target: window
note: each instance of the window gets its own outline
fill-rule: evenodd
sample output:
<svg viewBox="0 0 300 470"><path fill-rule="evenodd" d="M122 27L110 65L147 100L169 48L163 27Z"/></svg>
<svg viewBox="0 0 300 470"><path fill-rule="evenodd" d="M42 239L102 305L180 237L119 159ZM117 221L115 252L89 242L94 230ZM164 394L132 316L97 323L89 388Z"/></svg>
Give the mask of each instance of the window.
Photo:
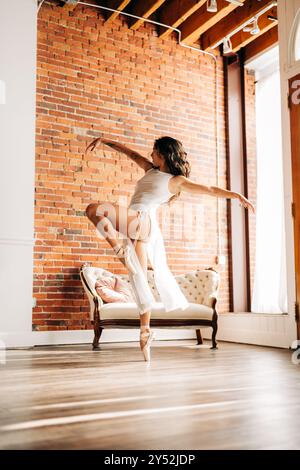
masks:
<svg viewBox="0 0 300 470"><path fill-rule="evenodd" d="M256 131L256 213L255 222L249 218L249 225L251 233L256 236L250 239L250 249L255 258L254 274L252 284L251 312L256 313L282 314L287 312L286 250L285 241L284 202L282 140L281 131L282 127L281 118L281 95L279 61L279 47L275 46L251 62L247 64L247 68L255 73L255 127L253 122L249 122ZM250 176L252 168L248 167ZM252 241L255 237L255 246ZM255 231L251 230L255 227Z"/></svg>
<svg viewBox="0 0 300 470"><path fill-rule="evenodd" d="M296 62L300 61L300 9L299 9L294 19L291 31L289 43L289 63L292 67Z"/></svg>
<svg viewBox="0 0 300 470"><path fill-rule="evenodd" d="M257 149L257 196L256 219L256 256L254 282L251 311L257 313L287 313L286 252L285 243L283 178L282 167L281 122L280 77L279 70L265 72L256 82L256 117Z"/></svg>
<svg viewBox="0 0 300 470"><path fill-rule="evenodd" d="M294 45L294 52L293 50L294 56L294 60L296 61L300 60L300 15L296 15L298 16L298 22L296 26L295 36Z"/></svg>

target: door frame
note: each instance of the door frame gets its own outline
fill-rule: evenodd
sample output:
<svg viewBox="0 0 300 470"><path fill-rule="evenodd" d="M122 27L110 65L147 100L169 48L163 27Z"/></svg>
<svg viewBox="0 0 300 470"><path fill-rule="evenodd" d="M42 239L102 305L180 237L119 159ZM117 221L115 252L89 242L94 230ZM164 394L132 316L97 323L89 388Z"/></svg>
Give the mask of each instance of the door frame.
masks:
<svg viewBox="0 0 300 470"><path fill-rule="evenodd" d="M292 211L294 234L294 253L295 275L295 317L297 324L297 339L300 340L299 308L300 296L300 183L300 135L298 130L300 129L300 72L298 74L288 80L289 85L288 104L289 108L290 120L291 157L292 183Z"/></svg>

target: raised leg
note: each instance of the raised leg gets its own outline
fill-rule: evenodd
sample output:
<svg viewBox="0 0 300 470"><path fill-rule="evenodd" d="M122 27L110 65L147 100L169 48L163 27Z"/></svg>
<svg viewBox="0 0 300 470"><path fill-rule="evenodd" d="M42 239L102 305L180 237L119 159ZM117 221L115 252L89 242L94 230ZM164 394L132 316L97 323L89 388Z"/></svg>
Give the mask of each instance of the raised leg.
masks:
<svg viewBox="0 0 300 470"><path fill-rule="evenodd" d="M203 341L200 329L197 329L196 332L197 340L197 344L199 345L203 344Z"/></svg>
<svg viewBox="0 0 300 470"><path fill-rule="evenodd" d="M133 239L134 243L138 240L144 240L148 238L150 219L140 220L136 212L119 205L106 202L102 202L98 204L94 203L87 206L86 211L87 216L97 229L98 233L106 240L113 249L116 255L125 267L134 274L135 270L130 259L129 253L123 245L123 238L120 234L124 235L128 238Z"/></svg>
<svg viewBox="0 0 300 470"><path fill-rule="evenodd" d="M117 213L114 205L109 206L108 204L90 204L86 209L86 214L90 221L94 224L98 231L109 244L114 249L119 243L119 233L116 229L117 221L116 222Z"/></svg>

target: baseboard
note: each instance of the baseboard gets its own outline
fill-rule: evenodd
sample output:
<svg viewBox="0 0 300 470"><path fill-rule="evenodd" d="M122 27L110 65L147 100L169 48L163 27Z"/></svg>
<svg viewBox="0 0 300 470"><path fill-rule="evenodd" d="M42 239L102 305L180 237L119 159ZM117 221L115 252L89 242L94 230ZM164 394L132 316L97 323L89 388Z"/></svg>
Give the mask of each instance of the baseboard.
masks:
<svg viewBox="0 0 300 470"><path fill-rule="evenodd" d="M289 315L257 314L244 313L228 313L219 315L217 340L265 346L285 348L289 348L297 338L296 323L294 319ZM0 348L29 347L44 345L73 344L91 344L93 339L93 330L67 330L63 331L26 332L0 333ZM101 343L119 342L138 341L138 329L107 329L102 332ZM196 339L195 329L185 329L173 328L171 329L156 329L156 336L158 340ZM202 336L206 339L211 339L211 328L201 328Z"/></svg>
<svg viewBox="0 0 300 470"><path fill-rule="evenodd" d="M293 342L297 337L296 323L294 319L291 315L279 314L264 314L248 313L232 313L220 314L218 320L218 328L217 339L224 341L274 347L286 348L290 348ZM205 330L203 337L209 339Z"/></svg>
<svg viewBox="0 0 300 470"><path fill-rule="evenodd" d="M94 336L93 330L68 330L64 331L44 331L42 332L36 331L24 333L0 333L0 347L9 348L25 348L44 345L75 344L91 344ZM139 341L139 329L105 329L101 336L101 343ZM195 339L196 342L196 334L194 329L156 329L156 336L157 340Z"/></svg>

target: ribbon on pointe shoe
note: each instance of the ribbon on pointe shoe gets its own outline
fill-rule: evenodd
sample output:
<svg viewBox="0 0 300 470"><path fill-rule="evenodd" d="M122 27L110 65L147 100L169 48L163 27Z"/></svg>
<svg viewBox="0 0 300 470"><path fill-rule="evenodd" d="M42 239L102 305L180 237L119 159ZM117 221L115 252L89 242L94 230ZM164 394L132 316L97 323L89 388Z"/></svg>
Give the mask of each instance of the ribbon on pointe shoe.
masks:
<svg viewBox="0 0 300 470"><path fill-rule="evenodd" d="M151 330L146 331L142 329L141 330L140 334L140 338L141 342L144 338L147 338L145 344L142 346L141 347L142 352L144 356L144 360L149 363L151 358L150 353L150 349L152 341L155 339L155 333Z"/></svg>
<svg viewBox="0 0 300 470"><path fill-rule="evenodd" d="M130 272L134 275L136 274L136 270L131 259L130 250L128 246L117 245L113 248L115 253L118 258L124 259L126 267L127 267Z"/></svg>

